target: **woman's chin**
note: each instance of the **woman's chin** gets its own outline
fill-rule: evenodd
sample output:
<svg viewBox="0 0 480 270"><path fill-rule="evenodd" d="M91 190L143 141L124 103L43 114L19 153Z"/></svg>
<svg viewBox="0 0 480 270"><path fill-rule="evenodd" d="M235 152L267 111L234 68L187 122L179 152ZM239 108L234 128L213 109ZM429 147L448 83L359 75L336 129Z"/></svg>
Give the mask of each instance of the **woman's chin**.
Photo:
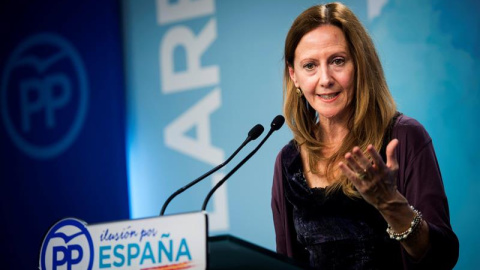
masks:
<svg viewBox="0 0 480 270"><path fill-rule="evenodd" d="M318 113L320 122L321 121L323 120L330 121L340 121L340 122L345 120L346 112L344 111L326 111L324 112L320 112Z"/></svg>
<svg viewBox="0 0 480 270"><path fill-rule="evenodd" d="M336 112L325 111L327 112L320 112L317 114L321 117L319 118L330 119L335 118L338 114L338 112L334 111Z"/></svg>

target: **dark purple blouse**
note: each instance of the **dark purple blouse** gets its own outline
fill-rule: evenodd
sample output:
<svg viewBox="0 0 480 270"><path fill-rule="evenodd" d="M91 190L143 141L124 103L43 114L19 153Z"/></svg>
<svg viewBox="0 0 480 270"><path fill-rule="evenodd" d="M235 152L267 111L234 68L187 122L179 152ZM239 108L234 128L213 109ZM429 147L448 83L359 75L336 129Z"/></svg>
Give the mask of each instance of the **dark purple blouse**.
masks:
<svg viewBox="0 0 480 270"><path fill-rule="evenodd" d="M399 142L396 153L399 164L397 187L401 194L405 196L409 203L422 212L423 217L429 226L430 240L429 250L421 260L415 261L405 252L399 243L395 243L397 247L390 250L399 254L393 254L392 258L401 257L400 261L392 259L392 268L398 268L399 264L403 264L403 269L452 269L458 260L459 245L458 240L451 228L449 217L448 205L438 164L430 137L422 125L415 120L406 116L402 115L397 118L391 133L391 138L397 138ZM293 258L308 265L311 259L303 244L299 242L294 223L294 212L292 203L285 196L287 190L291 190L291 184L287 181L293 181L292 175L298 174L298 162L300 158L300 154L295 144L291 142L278 153L275 165L272 192L272 207L276 238L277 252ZM380 235L379 237L384 237L387 233L381 229ZM361 205L365 202L357 202Z"/></svg>

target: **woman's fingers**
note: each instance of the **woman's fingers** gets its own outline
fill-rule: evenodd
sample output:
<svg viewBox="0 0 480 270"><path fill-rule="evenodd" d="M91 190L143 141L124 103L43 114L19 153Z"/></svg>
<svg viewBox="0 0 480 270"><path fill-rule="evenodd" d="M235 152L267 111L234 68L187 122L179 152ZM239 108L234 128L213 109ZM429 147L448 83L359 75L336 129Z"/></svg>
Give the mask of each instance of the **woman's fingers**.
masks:
<svg viewBox="0 0 480 270"><path fill-rule="evenodd" d="M362 169L362 171L365 171L369 169L372 165L371 161L365 156L359 147L354 147L352 151L353 155L358 163Z"/></svg>
<svg viewBox="0 0 480 270"><path fill-rule="evenodd" d="M339 166L339 167L342 172L354 185L358 189L362 183L361 184L361 179L358 177L358 173L357 173L344 163L340 161Z"/></svg>
<svg viewBox="0 0 480 270"><path fill-rule="evenodd" d="M345 155L345 162L340 162L339 167L342 173L350 180L357 190L365 200L375 206L376 206L386 198L390 198L393 193L396 189L395 182L395 170L398 169L398 163L395 154L395 150L398 144L398 140L394 139L387 145L386 154L387 163L385 163L376 149L371 145L368 146L366 151L370 157L370 159L361 151L359 147L353 147L351 154L350 152Z"/></svg>
<svg viewBox="0 0 480 270"><path fill-rule="evenodd" d="M367 180L371 180L374 176L378 170L377 169L372 163L372 160L368 158L367 157L360 149L359 147L354 147L352 151L356 162L357 164L357 169L359 168L358 172L364 177L361 177Z"/></svg>
<svg viewBox="0 0 480 270"><path fill-rule="evenodd" d="M373 161L375 165L378 170L382 170L385 168L385 164L382 157L381 156L372 145L370 145L367 147L367 151L372 158Z"/></svg>
<svg viewBox="0 0 480 270"><path fill-rule="evenodd" d="M394 138L387 146L386 151L386 156L387 160L386 164L376 149L371 145L367 146L367 151L371 158L370 159L363 153L359 147L355 146L352 150L352 152L348 152L345 156L345 162L344 166L348 167L350 176L351 175L362 180L374 177L378 174L384 175L386 169L395 170L398 166L398 164L395 153L395 150L398 145L398 140ZM344 172L347 176L349 175L345 172Z"/></svg>
<svg viewBox="0 0 480 270"><path fill-rule="evenodd" d="M359 165L359 164L350 152L345 155L345 159L347 164L355 173L360 174L365 172L365 169Z"/></svg>
<svg viewBox="0 0 480 270"><path fill-rule="evenodd" d="M396 170L398 167L398 163L397 161L395 152L397 147L399 143L398 139L394 139L387 145L386 152L387 164L386 164L389 169Z"/></svg>

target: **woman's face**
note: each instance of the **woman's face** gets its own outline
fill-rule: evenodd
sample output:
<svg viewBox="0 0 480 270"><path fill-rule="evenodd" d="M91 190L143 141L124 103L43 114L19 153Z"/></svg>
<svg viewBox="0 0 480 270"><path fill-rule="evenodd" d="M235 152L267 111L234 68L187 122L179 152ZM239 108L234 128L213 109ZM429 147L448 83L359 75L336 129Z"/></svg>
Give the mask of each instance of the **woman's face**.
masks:
<svg viewBox="0 0 480 270"><path fill-rule="evenodd" d="M330 25L323 25L304 35L300 41L295 51L293 67L289 67L289 74L296 87L301 89L307 101L318 113L321 121L327 119L333 120L337 118L343 118L346 114L354 93L354 63L349 52L349 49L344 35L340 28Z"/></svg>

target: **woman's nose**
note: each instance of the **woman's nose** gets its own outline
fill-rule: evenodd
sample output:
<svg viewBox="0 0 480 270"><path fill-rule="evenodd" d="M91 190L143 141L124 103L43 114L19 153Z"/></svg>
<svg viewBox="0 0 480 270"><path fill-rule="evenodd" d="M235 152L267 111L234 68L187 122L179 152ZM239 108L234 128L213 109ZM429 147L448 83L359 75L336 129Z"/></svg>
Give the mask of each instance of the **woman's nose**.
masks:
<svg viewBox="0 0 480 270"><path fill-rule="evenodd" d="M330 73L330 71L327 66L326 68L321 68L319 72L319 83L322 88L329 88L332 86L333 86L334 81Z"/></svg>

